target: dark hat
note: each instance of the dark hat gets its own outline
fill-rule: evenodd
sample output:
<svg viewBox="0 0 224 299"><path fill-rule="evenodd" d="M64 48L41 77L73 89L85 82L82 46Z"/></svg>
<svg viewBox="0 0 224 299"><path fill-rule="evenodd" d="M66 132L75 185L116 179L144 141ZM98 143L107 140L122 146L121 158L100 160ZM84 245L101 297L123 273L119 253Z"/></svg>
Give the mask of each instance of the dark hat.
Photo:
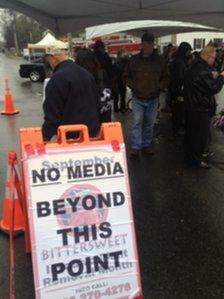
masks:
<svg viewBox="0 0 224 299"><path fill-rule="evenodd" d="M104 45L103 41L99 40L97 40L94 45L93 48L96 49L102 48L105 47L105 43Z"/></svg>
<svg viewBox="0 0 224 299"><path fill-rule="evenodd" d="M148 32L145 32L142 36L142 42L147 42L151 43L154 42L155 38L153 34Z"/></svg>
<svg viewBox="0 0 224 299"><path fill-rule="evenodd" d="M192 51L192 47L191 46L188 42L181 42L178 48L178 50L180 50L182 52Z"/></svg>

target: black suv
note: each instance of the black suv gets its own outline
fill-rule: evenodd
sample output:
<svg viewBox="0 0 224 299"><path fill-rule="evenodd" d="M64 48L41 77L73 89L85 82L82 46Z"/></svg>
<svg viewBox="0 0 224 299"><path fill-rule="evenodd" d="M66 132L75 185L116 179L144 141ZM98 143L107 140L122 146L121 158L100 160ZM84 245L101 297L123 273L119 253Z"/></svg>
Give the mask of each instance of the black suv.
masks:
<svg viewBox="0 0 224 299"><path fill-rule="evenodd" d="M31 78L29 79L33 82L37 82L42 81L44 80L46 76L45 67L44 58L39 58L41 59L34 60L33 62L22 64L20 66L19 73L22 78Z"/></svg>

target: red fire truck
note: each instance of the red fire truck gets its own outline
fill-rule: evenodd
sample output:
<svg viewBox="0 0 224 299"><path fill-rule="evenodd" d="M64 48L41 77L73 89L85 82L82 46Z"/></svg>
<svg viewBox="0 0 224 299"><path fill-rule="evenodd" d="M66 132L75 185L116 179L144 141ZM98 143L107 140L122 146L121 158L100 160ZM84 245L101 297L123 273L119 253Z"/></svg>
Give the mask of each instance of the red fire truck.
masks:
<svg viewBox="0 0 224 299"><path fill-rule="evenodd" d="M109 35L111 36L106 36L98 38L94 38L89 42L83 42L85 41L79 42L75 42L74 44L74 48L80 48L87 47L91 48L97 40L100 40L104 42L106 49L106 50L111 57L116 57L117 53L121 50L123 49L127 50L128 53L132 55L138 53L141 49L141 41L138 39L127 38L123 38L122 39L120 35Z"/></svg>
<svg viewBox="0 0 224 299"><path fill-rule="evenodd" d="M141 43L140 39L135 39L131 37L127 38L124 38L127 36L115 35L108 35L110 36L106 36L98 38L94 38L93 41L94 42L98 40L102 40L105 44L105 46L109 55L113 57L115 57L120 50L124 49L128 51L131 55L138 53L141 49Z"/></svg>
<svg viewBox="0 0 224 299"><path fill-rule="evenodd" d="M107 50L109 55L112 56L116 56L118 52L119 51L123 49L127 50L131 55L138 53L141 49L141 43L132 43L127 42L123 43L111 44L107 45Z"/></svg>

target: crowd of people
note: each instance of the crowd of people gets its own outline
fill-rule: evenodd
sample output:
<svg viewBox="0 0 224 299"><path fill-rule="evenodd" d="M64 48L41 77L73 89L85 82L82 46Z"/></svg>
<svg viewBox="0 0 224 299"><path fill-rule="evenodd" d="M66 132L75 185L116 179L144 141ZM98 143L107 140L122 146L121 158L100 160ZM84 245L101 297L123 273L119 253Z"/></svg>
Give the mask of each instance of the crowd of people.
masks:
<svg viewBox="0 0 224 299"><path fill-rule="evenodd" d="M224 82L224 74L223 70L224 64L224 53L223 49L211 44L206 46L201 52L192 52L191 45L183 41L176 50L172 45L168 48L166 53L167 57L170 76L169 85L167 93L167 105L172 111L173 134L176 136L184 134L184 145L185 159L188 164L208 169L211 167L207 158L213 154L209 147L211 140L211 121L216 112L216 101L214 96L222 89Z"/></svg>
<svg viewBox="0 0 224 299"><path fill-rule="evenodd" d="M170 44L165 49L162 56L155 47L155 39L153 34L145 32L142 37L142 50L131 58L125 50L120 50L114 63L107 53L103 41L97 41L92 49L80 49L76 52L75 61L70 59L67 47L63 42L57 41L47 47L46 60L54 71L46 87L45 98L43 105L44 115L44 122L42 127L44 139L51 140L57 133L58 126L69 124L84 124L88 126L91 138L98 135L101 123L111 121L111 111L125 113L126 109L126 87L130 87L132 94L132 104L133 120L131 132L131 157L138 157L142 152L153 156L153 132L158 110L160 93L165 91L167 108L172 112L172 126L174 138L184 134L184 149L186 162L197 167L210 168L209 164L205 158L212 154L209 150L211 118L215 115L216 105L214 95L220 91L224 84L224 50L208 44L201 52L193 52L190 44L183 42L177 48Z"/></svg>

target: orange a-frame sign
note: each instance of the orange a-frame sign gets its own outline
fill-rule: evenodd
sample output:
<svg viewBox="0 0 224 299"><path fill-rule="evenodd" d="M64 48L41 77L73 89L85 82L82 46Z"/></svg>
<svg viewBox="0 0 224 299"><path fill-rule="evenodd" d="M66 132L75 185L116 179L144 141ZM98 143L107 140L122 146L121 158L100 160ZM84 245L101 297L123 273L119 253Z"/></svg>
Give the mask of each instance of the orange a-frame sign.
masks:
<svg viewBox="0 0 224 299"><path fill-rule="evenodd" d="M121 127L119 123L102 124L99 138L90 139L87 127L82 125L74 126L59 126L57 142L44 143L40 128L21 129L20 133L24 184L26 197L27 219L27 228L26 232L27 250L31 249L33 265L36 298L47 299L121 299L142 298L142 291L135 233L124 142ZM67 134L73 132L79 132L79 139L66 139Z"/></svg>

